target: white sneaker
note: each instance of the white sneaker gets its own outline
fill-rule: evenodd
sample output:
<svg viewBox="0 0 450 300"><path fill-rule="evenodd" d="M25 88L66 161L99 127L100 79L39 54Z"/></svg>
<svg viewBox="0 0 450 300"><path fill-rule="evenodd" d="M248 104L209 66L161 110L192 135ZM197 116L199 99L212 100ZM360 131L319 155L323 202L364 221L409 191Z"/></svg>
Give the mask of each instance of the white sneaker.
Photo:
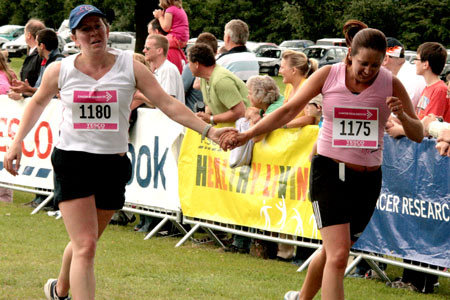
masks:
<svg viewBox="0 0 450 300"><path fill-rule="evenodd" d="M284 299L282 300L299 300L299 292L297 291L289 291L284 295Z"/></svg>
<svg viewBox="0 0 450 300"><path fill-rule="evenodd" d="M56 290L57 279L49 279L45 285L44 286L44 292L47 299L48 300L70 300L70 298L69 296L63 297L58 297Z"/></svg>

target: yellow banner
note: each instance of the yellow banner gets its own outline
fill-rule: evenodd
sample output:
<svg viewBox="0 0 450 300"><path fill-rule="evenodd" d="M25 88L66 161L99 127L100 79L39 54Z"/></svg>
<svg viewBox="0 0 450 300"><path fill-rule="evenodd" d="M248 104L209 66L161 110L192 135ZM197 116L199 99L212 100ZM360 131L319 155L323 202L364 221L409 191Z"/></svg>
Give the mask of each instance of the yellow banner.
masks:
<svg viewBox="0 0 450 300"><path fill-rule="evenodd" d="M222 151L219 146L206 139L202 142L199 134L188 129L182 144L178 163L179 181L179 195L183 214L190 217L284 233L311 238L321 238L315 223L308 193L310 163L309 156L318 134L318 126L313 125L298 129L283 129L275 130L254 146L252 165L231 169L228 164L229 152Z"/></svg>

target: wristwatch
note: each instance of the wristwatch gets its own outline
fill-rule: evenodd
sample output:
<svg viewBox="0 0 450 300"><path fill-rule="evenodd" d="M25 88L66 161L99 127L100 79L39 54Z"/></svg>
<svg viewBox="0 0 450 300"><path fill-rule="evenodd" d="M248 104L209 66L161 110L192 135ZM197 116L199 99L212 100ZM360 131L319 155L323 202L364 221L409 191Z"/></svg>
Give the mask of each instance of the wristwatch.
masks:
<svg viewBox="0 0 450 300"><path fill-rule="evenodd" d="M211 125L215 125L214 120L214 118L212 114L210 117L210 123Z"/></svg>

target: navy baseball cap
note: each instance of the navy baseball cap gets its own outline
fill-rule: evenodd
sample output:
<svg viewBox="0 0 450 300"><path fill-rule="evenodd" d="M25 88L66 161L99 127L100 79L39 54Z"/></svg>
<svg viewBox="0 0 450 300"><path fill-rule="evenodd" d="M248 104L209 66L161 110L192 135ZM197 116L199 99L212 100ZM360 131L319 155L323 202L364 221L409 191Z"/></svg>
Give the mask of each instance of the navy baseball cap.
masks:
<svg viewBox="0 0 450 300"><path fill-rule="evenodd" d="M86 4L84 4L78 6L71 11L69 19L69 26L71 30L75 29L79 24L82 19L86 16L90 14L93 14L98 15L102 17L106 17L106 15L97 8L94 6Z"/></svg>

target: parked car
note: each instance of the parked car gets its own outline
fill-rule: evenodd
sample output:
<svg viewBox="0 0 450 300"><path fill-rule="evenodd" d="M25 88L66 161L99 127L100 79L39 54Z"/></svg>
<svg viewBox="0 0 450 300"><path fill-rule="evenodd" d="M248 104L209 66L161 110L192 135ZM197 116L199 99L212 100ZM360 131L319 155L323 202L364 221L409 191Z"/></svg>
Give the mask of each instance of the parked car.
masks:
<svg viewBox="0 0 450 300"><path fill-rule="evenodd" d="M5 25L0 27L0 37L5 38L10 41L17 39L20 36L24 33L24 26L16 25Z"/></svg>
<svg viewBox="0 0 450 300"><path fill-rule="evenodd" d="M316 45L322 45L337 46L341 46L346 47L346 40L343 38L324 38L316 41Z"/></svg>
<svg viewBox="0 0 450 300"><path fill-rule="evenodd" d="M405 56L405 61L410 63L413 64L414 64L414 58L415 58L417 54L416 51L407 50L406 49L404 54Z"/></svg>
<svg viewBox="0 0 450 300"><path fill-rule="evenodd" d="M279 46L282 50L290 49L291 50L298 51L302 51L303 49L308 47L314 45L314 42L310 40L285 40L287 41L283 41Z"/></svg>
<svg viewBox="0 0 450 300"><path fill-rule="evenodd" d="M0 38L0 47L6 42L10 41L9 40L5 38L1 37Z"/></svg>
<svg viewBox="0 0 450 300"><path fill-rule="evenodd" d="M450 49L447 49L447 58L446 63L444 67L442 72L441 73L441 79L445 81L447 81L447 78L450 74Z"/></svg>
<svg viewBox="0 0 450 300"><path fill-rule="evenodd" d="M80 53L80 49L76 46L75 42L68 42L70 43L66 43L62 52L62 54L66 56L78 53L79 51Z"/></svg>
<svg viewBox="0 0 450 300"><path fill-rule="evenodd" d="M197 39L198 38L192 38L190 39L189 39L185 48L184 47L184 51L187 57L187 55L188 49L194 45ZM217 40L218 44L218 49L222 46L224 45L224 41L222 40Z"/></svg>
<svg viewBox="0 0 450 300"><path fill-rule="evenodd" d="M59 33L65 31L70 31L69 23L69 19L64 19L60 25L60 26L57 31Z"/></svg>
<svg viewBox="0 0 450 300"><path fill-rule="evenodd" d="M256 53L256 57L259 65L259 72L262 73L267 73L272 76L278 76L279 68L280 70L281 61L281 57L282 49L278 48L268 48L260 50L260 52Z"/></svg>
<svg viewBox="0 0 450 300"><path fill-rule="evenodd" d="M308 58L312 58L318 60L319 68L323 66L337 63L342 62L345 58L347 54L348 49L346 47L334 46L319 45L315 45L304 49L304 53L306 54Z"/></svg>
<svg viewBox="0 0 450 300"><path fill-rule="evenodd" d="M27 45L25 41L25 35L23 34L16 39L12 41L5 42L2 47L2 49L7 51L9 57L21 57L21 56L26 54L27 52Z"/></svg>
<svg viewBox="0 0 450 300"><path fill-rule="evenodd" d="M130 33L124 32L110 32L109 37L107 44L109 47L122 50L129 50L134 52L136 39ZM71 55L80 52L80 50L75 44L75 42L66 43L62 52L65 55Z"/></svg>
<svg viewBox="0 0 450 300"><path fill-rule="evenodd" d="M256 42L248 41L246 44L247 49L252 52L256 54L266 49L278 49L278 47L275 43L261 42Z"/></svg>
<svg viewBox="0 0 450 300"><path fill-rule="evenodd" d="M131 35L126 33L118 32L111 32L109 33L108 46L110 47L122 50L132 50L134 53L136 39Z"/></svg>

